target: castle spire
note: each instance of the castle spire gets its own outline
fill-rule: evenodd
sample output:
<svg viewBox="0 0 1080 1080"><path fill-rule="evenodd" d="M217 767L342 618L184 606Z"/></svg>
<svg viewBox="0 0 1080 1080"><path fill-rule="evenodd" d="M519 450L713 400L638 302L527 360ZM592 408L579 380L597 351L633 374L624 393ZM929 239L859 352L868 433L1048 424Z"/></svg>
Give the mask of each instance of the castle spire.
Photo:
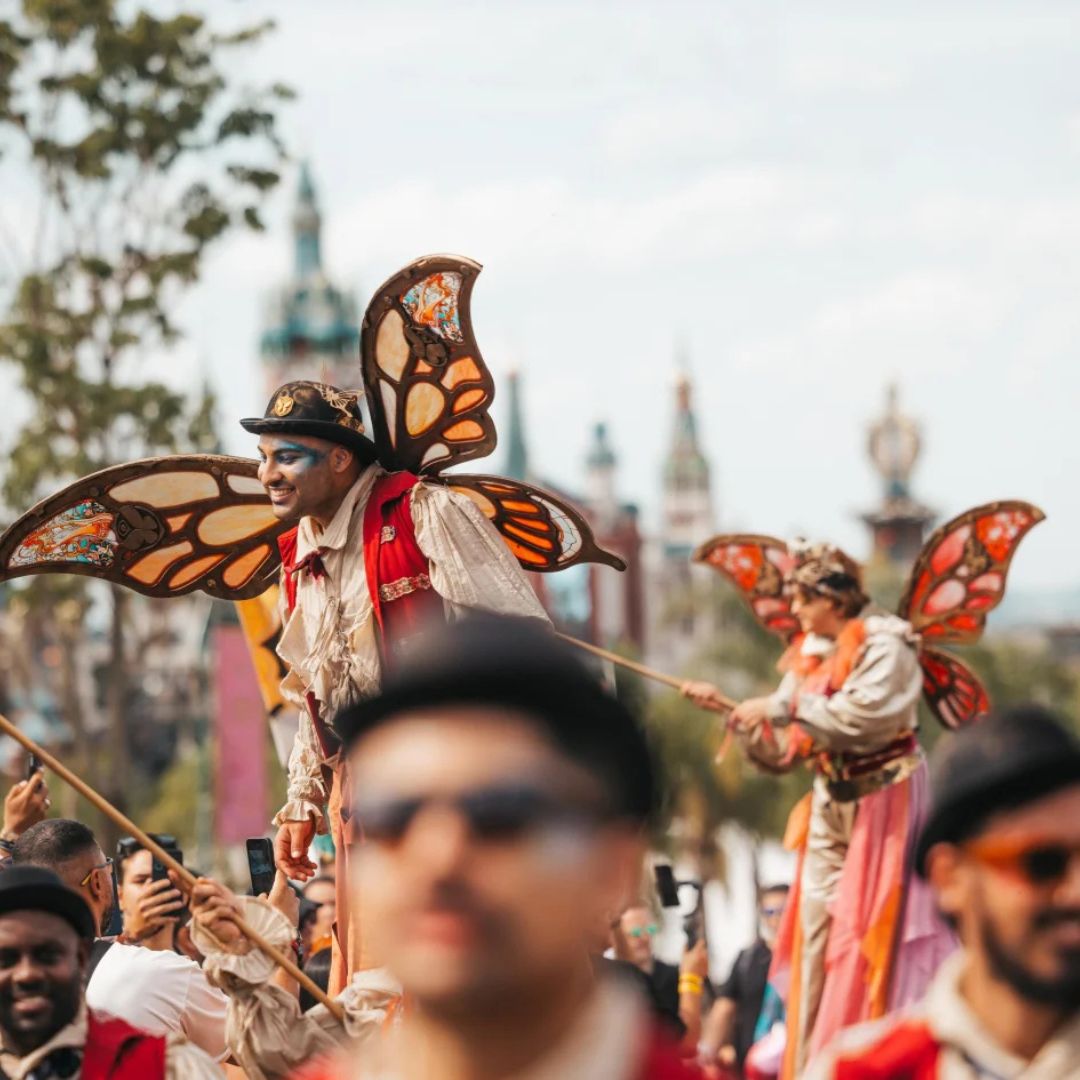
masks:
<svg viewBox="0 0 1080 1080"><path fill-rule="evenodd" d="M321 254L321 214L317 200L314 183L308 163L304 161L301 165L297 193L297 199L292 218L294 241L294 257L295 277L299 280L304 280L319 273L322 269Z"/></svg>
<svg viewBox="0 0 1080 1080"><path fill-rule="evenodd" d="M509 408L508 431L508 449L505 470L507 476L523 482L527 480L529 470L527 448L521 402L520 376L517 371L511 371L508 378Z"/></svg>

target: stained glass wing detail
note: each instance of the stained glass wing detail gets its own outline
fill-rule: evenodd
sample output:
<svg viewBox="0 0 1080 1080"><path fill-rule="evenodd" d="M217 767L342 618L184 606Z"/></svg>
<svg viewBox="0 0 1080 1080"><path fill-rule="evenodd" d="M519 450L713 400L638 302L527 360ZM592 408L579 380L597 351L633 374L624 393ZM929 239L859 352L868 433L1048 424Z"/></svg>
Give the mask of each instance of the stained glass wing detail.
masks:
<svg viewBox="0 0 1080 1080"><path fill-rule="evenodd" d="M930 648L923 648L920 653L920 662L922 667L924 695L928 705L942 724L949 729L958 729L989 713L990 701L988 695L977 676L964 664L953 655Z"/></svg>
<svg viewBox="0 0 1080 1080"><path fill-rule="evenodd" d="M379 287L366 311L361 330L361 364L380 461L389 471L405 470L418 474L435 474L453 464L489 455L496 446L496 433L489 411L494 395L494 382L482 358L472 328L469 299L481 266L461 256L427 256L412 263Z"/></svg>
<svg viewBox="0 0 1080 1080"><path fill-rule="evenodd" d="M81 479L33 507L0 536L0 580L40 573L71 573L103 578L149 596L168 597L199 590L222 598L236 600L257 596L275 581L279 557L276 539L286 526L276 519L257 475L258 461L224 456L200 455L156 458L115 466Z"/></svg>
<svg viewBox="0 0 1080 1080"><path fill-rule="evenodd" d="M627 565L621 558L599 546L582 514L563 498L533 486L497 476L455 474L438 479L451 489L470 498L493 524L524 569L535 572L558 571L583 562L601 563L622 571Z"/></svg>
<svg viewBox="0 0 1080 1080"><path fill-rule="evenodd" d="M725 534L714 537L700 545L692 555L692 561L712 567L730 580L742 593L752 612L763 627L786 640L799 631L799 623L791 611L790 600L784 589L784 579L794 562L784 541L769 536L750 534Z"/></svg>
<svg viewBox="0 0 1080 1080"><path fill-rule="evenodd" d="M1020 542L1030 529L1044 519L1043 512L1031 504L1020 501L1002 501L967 510L935 531L917 560L898 612L927 640L936 643L972 643L982 635L987 615L1004 597L1009 566Z"/></svg>

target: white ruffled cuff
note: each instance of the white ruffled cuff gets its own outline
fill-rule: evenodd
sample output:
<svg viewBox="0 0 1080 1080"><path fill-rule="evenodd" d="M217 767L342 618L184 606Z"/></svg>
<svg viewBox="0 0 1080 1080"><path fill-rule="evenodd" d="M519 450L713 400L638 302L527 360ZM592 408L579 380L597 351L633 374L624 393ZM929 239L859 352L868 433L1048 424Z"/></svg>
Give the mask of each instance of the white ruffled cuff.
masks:
<svg viewBox="0 0 1080 1080"><path fill-rule="evenodd" d="M191 924L191 939L205 958L204 969L217 985L221 985L216 976L220 974L232 976L244 983L254 986L267 982L278 965L255 945L246 954L240 955L223 949L212 935L194 919ZM288 952L296 932L286 916L264 900L254 897L237 897L243 919L272 945L284 952Z"/></svg>
<svg viewBox="0 0 1080 1080"><path fill-rule="evenodd" d="M315 803L304 800L289 800L272 819L272 824L279 827L288 821L305 821L311 818L315 819L318 833L323 834L328 832L327 822L321 806Z"/></svg>

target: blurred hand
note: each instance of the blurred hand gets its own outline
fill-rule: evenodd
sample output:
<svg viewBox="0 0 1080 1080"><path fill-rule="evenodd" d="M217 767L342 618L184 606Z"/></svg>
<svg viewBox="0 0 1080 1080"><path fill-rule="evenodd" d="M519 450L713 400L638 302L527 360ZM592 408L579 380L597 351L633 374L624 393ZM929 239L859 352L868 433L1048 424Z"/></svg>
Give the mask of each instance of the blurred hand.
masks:
<svg viewBox="0 0 1080 1080"><path fill-rule="evenodd" d="M236 896L223 885L205 878L199 878L192 891L190 901L193 920L215 938L225 950L242 956L250 952L252 945L239 929L236 922L240 912Z"/></svg>
<svg viewBox="0 0 1080 1080"><path fill-rule="evenodd" d="M737 1055L735 1047L731 1043L721 1047L717 1053L716 1058L719 1064L725 1068L730 1069L735 1068Z"/></svg>
<svg viewBox="0 0 1080 1080"><path fill-rule="evenodd" d="M287 821L281 825L274 842L274 851L276 866L290 878L301 881L306 881L316 874L317 865L308 858L307 853L316 834L316 822L310 817L304 821Z"/></svg>
<svg viewBox="0 0 1080 1080"><path fill-rule="evenodd" d="M709 962L706 942L700 938L696 943L684 952L680 962L680 973L697 975L703 978L707 977Z"/></svg>
<svg viewBox="0 0 1080 1080"><path fill-rule="evenodd" d="M734 727L745 732L751 732L769 720L769 698L760 697L747 700L739 704L731 714L731 722Z"/></svg>
<svg viewBox="0 0 1080 1080"><path fill-rule="evenodd" d="M710 683L702 681L689 681L682 684L681 693L692 701L699 708L720 713L726 713L728 709L724 702L724 696L717 687Z"/></svg>
<svg viewBox="0 0 1080 1080"><path fill-rule="evenodd" d="M136 942L143 942L152 937L166 927L179 921L179 913L184 905L183 896L171 879L148 882L141 890L133 910L124 910L124 933L126 938Z"/></svg>
<svg viewBox="0 0 1080 1080"><path fill-rule="evenodd" d="M296 892L290 885L287 876L279 869L276 874L274 884L267 898L270 905L282 913L294 928L298 926L299 918L300 899Z"/></svg>
<svg viewBox="0 0 1080 1080"><path fill-rule="evenodd" d="M9 791L4 801L3 827L0 835L5 839L14 840L29 828L44 819L50 805L48 790L43 773L39 769L27 780L16 783Z"/></svg>

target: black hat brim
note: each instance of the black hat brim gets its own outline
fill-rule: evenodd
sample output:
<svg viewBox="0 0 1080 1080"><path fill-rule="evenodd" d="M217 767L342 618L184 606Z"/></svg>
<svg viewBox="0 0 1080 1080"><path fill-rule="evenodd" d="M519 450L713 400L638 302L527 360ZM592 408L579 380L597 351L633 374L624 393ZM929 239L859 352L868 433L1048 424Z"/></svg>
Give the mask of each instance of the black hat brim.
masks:
<svg viewBox="0 0 1080 1080"><path fill-rule="evenodd" d="M377 452L374 442L364 435L332 422L312 420L295 420L258 417L241 419L240 423L243 428L252 433L291 434L315 437L344 446L356 453L363 464L373 463L377 457Z"/></svg>
<svg viewBox="0 0 1080 1080"><path fill-rule="evenodd" d="M43 879L44 875L25 873L37 867L15 867L3 872L4 883L0 891L0 916L22 911L37 911L52 914L69 923L81 939L92 940L97 936L93 916L89 907L80 895L62 884L58 879L54 881Z"/></svg>
<svg viewBox="0 0 1080 1080"><path fill-rule="evenodd" d="M956 792L952 797L939 798L918 838L914 853L914 867L921 876L926 877L928 853L938 843L959 843L976 834L987 817L996 812L1021 806L1073 784L1080 784L1080 754L1067 752L1050 757L1034 758L1019 769L1007 759L1001 760L998 775L991 774L969 790Z"/></svg>

